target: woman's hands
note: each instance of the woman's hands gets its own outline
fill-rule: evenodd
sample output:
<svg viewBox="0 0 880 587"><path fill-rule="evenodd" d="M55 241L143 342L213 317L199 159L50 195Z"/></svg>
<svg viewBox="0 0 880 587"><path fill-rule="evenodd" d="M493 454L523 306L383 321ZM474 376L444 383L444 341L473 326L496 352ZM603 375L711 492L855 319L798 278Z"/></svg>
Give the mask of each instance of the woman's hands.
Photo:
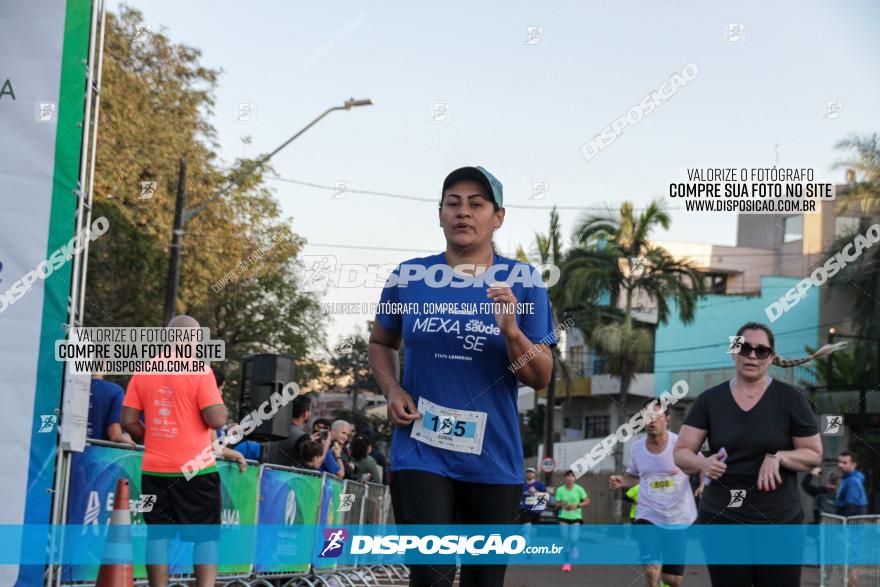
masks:
<svg viewBox="0 0 880 587"><path fill-rule="evenodd" d="M707 457L701 454L699 455L700 459L699 468L702 475L708 477L713 480L719 479L724 473L726 471L727 465L721 461L722 455L720 452Z"/></svg>
<svg viewBox="0 0 880 587"><path fill-rule="evenodd" d="M387 394L387 410L389 419L393 425L401 427L408 426L421 417L411 396L404 389L398 389Z"/></svg>
<svg viewBox="0 0 880 587"><path fill-rule="evenodd" d="M503 283L493 283L487 290L488 297L494 302L494 312L496 323L503 335L512 332L518 327L517 322L517 314L516 309L517 299L508 285Z"/></svg>
<svg viewBox="0 0 880 587"><path fill-rule="evenodd" d="M767 454L764 459L758 474L758 489L761 491L772 491L776 490L777 484L782 484L782 479L779 471L781 460L777 454Z"/></svg>

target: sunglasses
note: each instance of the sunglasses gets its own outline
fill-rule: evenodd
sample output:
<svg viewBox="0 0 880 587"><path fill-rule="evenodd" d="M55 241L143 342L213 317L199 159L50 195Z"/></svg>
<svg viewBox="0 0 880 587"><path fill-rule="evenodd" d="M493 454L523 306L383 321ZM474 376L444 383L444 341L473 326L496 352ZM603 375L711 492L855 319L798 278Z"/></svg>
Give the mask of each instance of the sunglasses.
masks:
<svg viewBox="0 0 880 587"><path fill-rule="evenodd" d="M744 357L748 357L754 352L757 359L765 359L773 353L773 349L769 347L762 345L753 346L748 343L742 343L739 350L738 354Z"/></svg>

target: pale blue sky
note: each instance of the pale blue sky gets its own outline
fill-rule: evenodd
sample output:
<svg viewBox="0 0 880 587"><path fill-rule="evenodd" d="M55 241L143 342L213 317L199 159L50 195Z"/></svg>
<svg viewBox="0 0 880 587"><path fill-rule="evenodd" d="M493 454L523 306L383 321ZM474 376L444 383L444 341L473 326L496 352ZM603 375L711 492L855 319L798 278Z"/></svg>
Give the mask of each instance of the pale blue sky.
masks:
<svg viewBox="0 0 880 587"><path fill-rule="evenodd" d="M880 4L874 1L702 2L686 0L607 2L448 2L437 5L400 1L371 4L342 1L330 3L139 0L127 2L141 11L152 28L166 27L170 38L201 49L205 65L222 68L214 120L224 159L271 150L323 110L350 97L374 99L375 106L333 113L275 158L274 167L284 177L325 185L348 180L353 188L437 198L444 174L464 164L483 164L503 182L507 204L597 206L629 199L641 204L664 193L666 183L685 167L710 164L741 167L773 165L775 143L781 144L780 165L817 168L817 177L840 183L843 173L830 167L840 156L832 145L851 132L877 132L880 97ZM305 254L335 254L340 263L392 263L419 253L357 249L360 245L440 251L444 246L434 204L357 194L331 200L331 191L271 181L286 214L293 217L293 230L309 239ZM699 65L699 76L588 162L579 147L690 61ZM675 212L670 232L656 236L668 240L734 244L737 217L732 213L698 214ZM548 211L511 209L495 240L502 251L512 252L517 243L531 243L534 230L546 230ZM334 301L376 301L379 291L335 292L325 298ZM237 102L256 104L256 122L235 121ZM447 102L451 112L446 122L430 121L431 104ZM330 332L334 337L367 317L339 317ZM532 182L549 182L549 195L542 201L529 200ZM843 101L838 119L824 119L826 99ZM727 42L728 23L745 25L741 42ZM579 214L567 209L560 214L567 237ZM538 44L524 44L529 26L544 27ZM316 243L352 245L357 248L328 248ZM246 134L254 138L247 148L239 139ZM324 54L309 64L315 50Z"/></svg>

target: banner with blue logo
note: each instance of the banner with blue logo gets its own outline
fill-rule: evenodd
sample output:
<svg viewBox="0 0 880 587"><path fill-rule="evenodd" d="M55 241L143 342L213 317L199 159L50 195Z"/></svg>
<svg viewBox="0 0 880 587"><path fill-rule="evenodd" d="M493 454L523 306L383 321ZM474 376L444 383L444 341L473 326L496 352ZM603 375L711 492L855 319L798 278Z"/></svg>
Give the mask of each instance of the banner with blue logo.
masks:
<svg viewBox="0 0 880 587"><path fill-rule="evenodd" d="M221 482L221 528L235 528L240 526L253 527L257 521L257 501L259 493L259 469L255 466L250 466L242 473L237 462L217 460L217 466ZM174 574L192 574L193 544L173 539L171 546L172 552L177 553L171 560L170 572ZM241 545L242 554L245 555L245 561L234 561L224 558L219 558L218 574L245 575L250 573L253 564L246 561L254 555L255 549L252 542ZM182 478L181 483L187 482Z"/></svg>
<svg viewBox="0 0 880 587"><path fill-rule="evenodd" d="M142 496L140 492L142 452L111 447L88 445L83 453L72 453L67 516L67 525L77 525L79 534L99 540L112 514L117 480L128 479L130 488L129 505L133 525L144 524L140 503L145 499L149 502L150 496ZM221 480L221 523L223 527L244 525L252 526L257 523L258 468L250 465L245 472L241 472L237 463L218 460L217 465ZM64 581L95 581L102 554L87 540L71 540L65 537L65 548L72 548L71 559L87 561L86 565L65 566L62 577ZM171 551L177 555L170 558L172 573L192 573L191 559L192 544L179 543L175 540ZM217 571L223 574L248 573L252 567L249 563L222 564ZM146 578L146 569L142 566L135 566L135 578ZM253 550L248 553L248 559L253 557ZM314 510L316 518L318 509L315 503Z"/></svg>
<svg viewBox="0 0 880 587"><path fill-rule="evenodd" d="M260 540L258 562L256 569L259 572L306 572L309 568L308 561L314 548L315 532L311 526L317 524L322 494L322 477L297 473L265 465L261 466L259 525L273 525L290 528L280 531L269 540ZM291 564L292 559L302 559L306 561L299 564ZM303 531L303 527L309 527L307 531Z"/></svg>
<svg viewBox="0 0 880 587"><path fill-rule="evenodd" d="M323 488L319 520L319 524L326 526L338 525L341 520L340 505L343 492L344 482L334 476L326 475ZM314 567L322 569L329 569L335 567L335 563L332 558L320 555L329 546L334 544L328 544L328 540L332 540L323 531L319 530L316 537L316 547L314 553Z"/></svg>
<svg viewBox="0 0 880 587"><path fill-rule="evenodd" d="M83 453L72 453L67 514L67 524L80 526L75 531L84 539L67 541L64 547L75 549L70 555L72 560L87 560L88 538L98 538L110 520L114 504L117 481L123 479L129 480L130 496L130 505L140 501L141 467L142 452L109 447L89 445ZM94 581L97 576L100 558L87 565L65 566L62 572L62 581ZM142 513L132 512L132 524L143 524ZM146 578L146 570L142 566L135 569L135 578Z"/></svg>

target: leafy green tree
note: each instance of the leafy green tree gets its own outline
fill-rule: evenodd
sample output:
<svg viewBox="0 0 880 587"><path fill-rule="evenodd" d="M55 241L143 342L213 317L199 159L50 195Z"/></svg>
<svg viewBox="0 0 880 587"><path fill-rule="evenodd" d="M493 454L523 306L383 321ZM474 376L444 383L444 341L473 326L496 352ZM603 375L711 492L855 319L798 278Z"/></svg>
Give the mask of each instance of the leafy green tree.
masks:
<svg viewBox="0 0 880 587"><path fill-rule="evenodd" d="M333 355L330 362L333 368L333 374L336 379L336 385L346 390L350 390L352 397L352 410L357 410L357 400L360 389L364 389L381 394L381 389L373 376L368 353L368 342L358 331L339 341L332 351Z"/></svg>
<svg viewBox="0 0 880 587"><path fill-rule="evenodd" d="M90 246L86 296L86 325L157 326L162 323L165 284L180 158L187 161L186 208L194 209L254 163L250 160L238 160L227 170L218 163L216 133L210 121L219 72L201 65L199 50L173 42L160 31L142 33L142 13L125 6L107 16L93 216L107 216L110 226L109 232ZM305 358L320 345L325 324L314 299L296 291L296 259L305 241L290 231L290 220L282 217L277 201L263 184L262 173L255 173L221 200L214 202L186 224L177 311L193 315L217 337L226 341L227 404L235 408L241 356L258 352L275 352ZM315 364L306 360L296 374L300 384L314 374ZM143 197L142 182L157 182L153 197Z"/></svg>
<svg viewBox="0 0 880 587"><path fill-rule="evenodd" d="M849 151L849 155L835 164L836 168L852 169L856 175L853 183L849 186L843 202L846 208L858 208L866 215L877 213L880 208L880 132L866 135L853 134L837 143L834 147L842 151Z"/></svg>
<svg viewBox="0 0 880 587"><path fill-rule="evenodd" d="M520 428L524 451L524 456L527 458L537 455L537 449L542 439L545 429L546 406L541 404L537 404L534 409L528 411L521 419L521 424Z"/></svg>
<svg viewBox="0 0 880 587"><path fill-rule="evenodd" d="M876 382L876 365L877 361L876 352L872 345L861 343L848 345L844 350L838 351L833 354L831 383L834 388L872 389ZM828 361L827 359L820 361L813 361L803 366L812 376L815 384L808 381L802 381L800 385L806 388L828 386ZM811 354L817 352L815 348L806 345L806 353Z"/></svg>

